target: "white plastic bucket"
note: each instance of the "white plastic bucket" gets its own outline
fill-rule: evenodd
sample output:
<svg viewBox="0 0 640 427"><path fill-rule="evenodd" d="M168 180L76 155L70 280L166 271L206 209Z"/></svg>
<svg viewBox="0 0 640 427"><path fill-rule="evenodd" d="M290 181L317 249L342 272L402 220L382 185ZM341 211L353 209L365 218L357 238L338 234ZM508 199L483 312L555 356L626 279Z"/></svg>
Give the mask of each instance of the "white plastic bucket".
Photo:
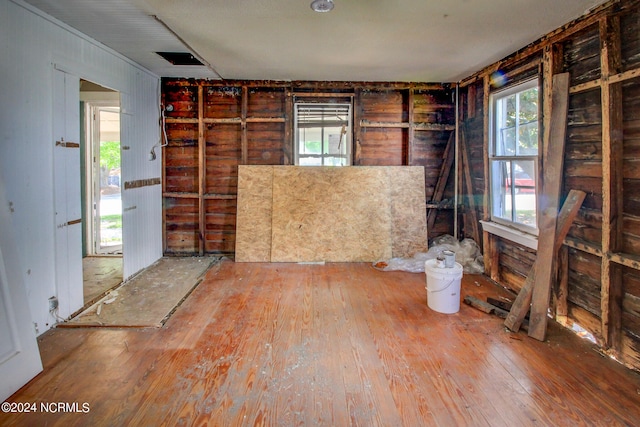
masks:
<svg viewBox="0 0 640 427"><path fill-rule="evenodd" d="M425 266L427 298L427 305L434 311L447 314L458 313L460 306L460 298L461 280L463 273L463 268L461 264L457 263L451 268L445 268L437 267L435 259L425 261Z"/></svg>

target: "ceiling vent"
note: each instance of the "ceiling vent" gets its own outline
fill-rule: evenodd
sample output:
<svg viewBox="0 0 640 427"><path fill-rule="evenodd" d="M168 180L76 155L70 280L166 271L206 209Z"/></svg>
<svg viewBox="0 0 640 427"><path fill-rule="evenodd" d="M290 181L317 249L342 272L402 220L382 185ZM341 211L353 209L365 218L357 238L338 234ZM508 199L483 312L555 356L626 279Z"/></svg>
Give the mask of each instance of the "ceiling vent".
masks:
<svg viewBox="0 0 640 427"><path fill-rule="evenodd" d="M169 62L174 65L185 65L189 66L192 65L203 66L204 64L190 53L186 52L155 52Z"/></svg>

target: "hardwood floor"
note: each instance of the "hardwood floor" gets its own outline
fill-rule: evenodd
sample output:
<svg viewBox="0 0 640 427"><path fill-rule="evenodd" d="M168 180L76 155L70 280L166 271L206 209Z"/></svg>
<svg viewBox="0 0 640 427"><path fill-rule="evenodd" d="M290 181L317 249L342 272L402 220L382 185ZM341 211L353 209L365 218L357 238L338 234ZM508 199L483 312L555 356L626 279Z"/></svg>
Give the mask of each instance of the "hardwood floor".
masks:
<svg viewBox="0 0 640 427"><path fill-rule="evenodd" d="M166 425L275 426L306 425L417 426L637 425L640 418L640 376L596 352L591 344L552 324L546 342L534 341L523 332L515 334L506 331L501 320L462 304L459 313L450 315L436 313L427 307L424 274L376 271L367 264L336 264L318 265L235 263L225 260L218 269L211 269L203 281L161 329L54 329L39 339L45 371L10 398L9 402L66 402L89 403L88 413L62 413L0 414L1 425ZM482 276L464 275L462 294L483 298L503 293Z"/></svg>

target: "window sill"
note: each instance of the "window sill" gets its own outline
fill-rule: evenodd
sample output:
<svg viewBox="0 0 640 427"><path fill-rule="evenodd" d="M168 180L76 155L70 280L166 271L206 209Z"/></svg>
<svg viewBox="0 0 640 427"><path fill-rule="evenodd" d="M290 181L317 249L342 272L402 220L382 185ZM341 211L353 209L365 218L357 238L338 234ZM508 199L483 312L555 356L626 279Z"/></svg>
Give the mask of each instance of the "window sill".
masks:
<svg viewBox="0 0 640 427"><path fill-rule="evenodd" d="M537 251L538 240L536 236L517 230L495 222L487 221L480 221L485 231L529 248Z"/></svg>

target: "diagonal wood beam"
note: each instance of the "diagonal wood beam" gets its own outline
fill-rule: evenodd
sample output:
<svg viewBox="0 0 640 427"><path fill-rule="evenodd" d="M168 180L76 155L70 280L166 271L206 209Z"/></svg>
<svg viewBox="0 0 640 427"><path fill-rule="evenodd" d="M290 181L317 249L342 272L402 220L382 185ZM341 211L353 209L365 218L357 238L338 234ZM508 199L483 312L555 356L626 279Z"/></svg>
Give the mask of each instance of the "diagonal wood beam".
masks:
<svg viewBox="0 0 640 427"><path fill-rule="evenodd" d="M453 152L454 138L455 133L451 132L445 149L443 161L439 174L439 175L431 201L434 203L439 203L442 199L447 184L454 158ZM437 209L433 208L429 212L427 218L427 230L431 230L433 228L437 214Z"/></svg>
<svg viewBox="0 0 640 427"><path fill-rule="evenodd" d="M562 245L565 238L586 196L585 192L578 190L571 190L560 211L558 216L552 253L554 257ZM528 275L524 285L513 304L508 316L505 321L505 326L514 332L518 331L527 312L530 306L533 290L533 286L536 280L537 272L538 260L536 260Z"/></svg>

